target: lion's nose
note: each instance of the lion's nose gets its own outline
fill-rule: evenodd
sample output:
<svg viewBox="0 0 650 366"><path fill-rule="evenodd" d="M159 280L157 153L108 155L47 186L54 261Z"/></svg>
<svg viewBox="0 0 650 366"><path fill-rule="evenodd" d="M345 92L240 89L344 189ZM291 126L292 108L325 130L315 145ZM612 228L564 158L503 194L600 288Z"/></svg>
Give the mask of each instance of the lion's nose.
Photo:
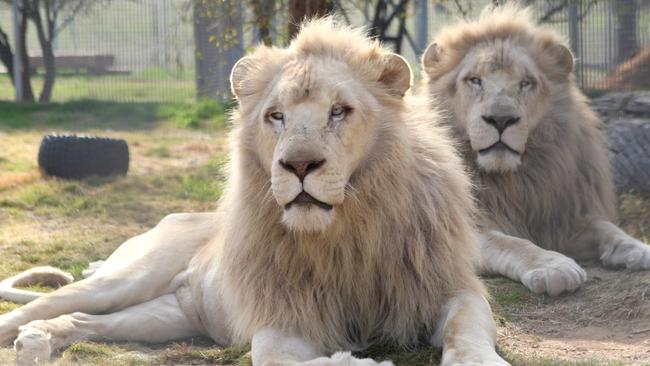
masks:
<svg viewBox="0 0 650 366"><path fill-rule="evenodd" d="M489 116L481 116L484 121L489 124L493 126L498 130L499 134L502 134L505 129L519 122L520 118L515 116L508 115L500 116L493 115Z"/></svg>
<svg viewBox="0 0 650 366"><path fill-rule="evenodd" d="M322 159L320 160L306 160L308 161L291 160L289 161L279 160L279 164L286 170L293 173L302 181L310 173L318 169L323 166L326 160Z"/></svg>

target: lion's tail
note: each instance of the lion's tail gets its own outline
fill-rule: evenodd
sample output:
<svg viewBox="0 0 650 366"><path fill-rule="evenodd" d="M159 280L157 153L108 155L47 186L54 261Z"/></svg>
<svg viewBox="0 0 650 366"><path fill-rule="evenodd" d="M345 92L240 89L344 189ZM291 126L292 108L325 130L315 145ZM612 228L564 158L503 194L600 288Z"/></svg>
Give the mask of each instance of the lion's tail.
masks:
<svg viewBox="0 0 650 366"><path fill-rule="evenodd" d="M45 286L56 287L62 286L72 282L74 278L71 274L56 268L48 266L43 266L30 269L12 277L6 279L0 282L0 298L9 301L21 304L25 304L45 295L45 293L33 291L14 288L14 286L45 285Z"/></svg>

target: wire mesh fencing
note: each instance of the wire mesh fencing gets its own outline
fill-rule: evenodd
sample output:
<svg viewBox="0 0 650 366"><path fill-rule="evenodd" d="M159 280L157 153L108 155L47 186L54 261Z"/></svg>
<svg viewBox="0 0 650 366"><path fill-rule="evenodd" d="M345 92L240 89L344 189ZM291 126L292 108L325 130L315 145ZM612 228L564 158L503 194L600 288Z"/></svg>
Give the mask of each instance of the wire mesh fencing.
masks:
<svg viewBox="0 0 650 366"><path fill-rule="evenodd" d="M175 102L200 97L228 98L228 73L235 61L261 40L253 6L256 1L200 0L96 0L79 2L85 5L77 9L62 11L59 15L52 47L55 57L56 75L51 101L86 99L133 102ZM579 84L585 91L650 89L650 0L528 0L538 21L557 30L565 37L576 57L575 75ZM403 6L404 23L387 28L388 33L400 35L398 48L417 70L419 55L441 27L459 19L475 18L492 0L401 0L387 2L387 12L391 12L391 6ZM369 26L379 0L328 0L339 17L352 24ZM46 64L34 24L28 22L25 44L29 55L30 80L36 96L42 88ZM274 7L268 12L272 43L286 45L287 0L265 1ZM0 0L0 28L10 42L14 39L10 0ZM0 63L0 100L13 101L14 93L10 78Z"/></svg>
<svg viewBox="0 0 650 366"><path fill-rule="evenodd" d="M576 58L575 73L578 84L587 92L650 89L650 0L529 0L519 2L530 6L537 22L558 31L565 38ZM407 28L419 42L414 42L406 37L403 41L408 49L402 52L414 61L440 28L459 19L472 19L478 17L485 7L495 2L490 0L440 1L414 0L409 15L410 20L407 24Z"/></svg>
<svg viewBox="0 0 650 366"><path fill-rule="evenodd" d="M79 99L150 102L186 100L195 96L194 66L195 62L191 6L191 0L114 0L105 2L90 2L75 14L61 14L61 23L57 27L53 48L56 59L56 77L51 101ZM31 83L37 96L43 84L44 61L34 25L28 22L26 42L31 72ZM7 34L9 39L13 40L11 7L0 1L0 26ZM8 75L0 75L0 100L12 100L14 96Z"/></svg>

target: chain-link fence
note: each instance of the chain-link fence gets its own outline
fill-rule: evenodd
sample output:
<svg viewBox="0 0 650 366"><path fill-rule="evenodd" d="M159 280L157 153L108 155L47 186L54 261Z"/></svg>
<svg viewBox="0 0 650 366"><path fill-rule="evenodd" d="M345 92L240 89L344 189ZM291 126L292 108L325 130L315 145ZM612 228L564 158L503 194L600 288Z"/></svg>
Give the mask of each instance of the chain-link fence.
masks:
<svg viewBox="0 0 650 366"><path fill-rule="evenodd" d="M554 29L563 35L569 44L576 58L575 72L578 83L585 91L650 89L650 0L520 0L519 2L531 6L537 22ZM472 19L477 17L486 6L493 4L494 0L471 0L439 1L413 0L407 13L406 31L408 35L402 39L402 54L414 62L440 28L459 19ZM344 9L360 11L359 7L348 5ZM361 19L369 19L365 14Z"/></svg>
<svg viewBox="0 0 650 366"><path fill-rule="evenodd" d="M194 65L194 41L190 0L130 0L88 1L73 15L71 9L61 13L56 36L52 45L56 60L56 77L52 97L53 101L76 99L90 99L124 101L176 101L191 98L195 96ZM30 21L28 25L26 41L31 71L31 81L36 97L40 94L44 76L44 61L35 26ZM11 5L0 2L0 26L13 41ZM14 94L7 74L0 76L0 100L13 100Z"/></svg>
<svg viewBox="0 0 650 366"><path fill-rule="evenodd" d="M77 8L62 9L56 21L52 47L55 56L56 74L51 101L83 99L154 102L183 101L200 95L223 98L228 89L227 80L230 67L248 48L256 44L260 36L255 22L254 1L198 0L77 0L82 5ZM564 34L577 58L576 78L586 91L607 90L650 89L650 0L528 0L538 20ZM387 26L384 35L388 45L396 48L416 66L419 55L441 27L460 18L476 18L483 7L493 2L489 0L432 1L428 0L385 1L387 15L399 5L405 22ZM45 78L46 64L34 24L28 22L25 42L29 58L31 83L35 99L39 95ZM355 25L370 25L379 0L329 0L334 10L343 19ZM270 30L273 42L281 45L286 42L287 0L269 1L273 6ZM11 45L14 38L10 0L0 0L0 27ZM14 100L14 93L9 76L0 63L0 100Z"/></svg>
<svg viewBox="0 0 650 366"><path fill-rule="evenodd" d="M563 8L553 7L550 3L536 5L534 9L540 21L560 31L568 40L577 60L575 72L578 81L584 90L627 90L650 89L650 0L616 0L604 1L586 0L570 3Z"/></svg>

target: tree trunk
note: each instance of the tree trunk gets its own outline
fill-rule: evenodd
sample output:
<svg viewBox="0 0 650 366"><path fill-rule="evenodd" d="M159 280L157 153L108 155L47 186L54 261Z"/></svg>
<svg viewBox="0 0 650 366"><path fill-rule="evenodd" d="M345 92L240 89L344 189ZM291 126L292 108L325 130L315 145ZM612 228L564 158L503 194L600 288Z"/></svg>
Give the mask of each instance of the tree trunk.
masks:
<svg viewBox="0 0 650 366"><path fill-rule="evenodd" d="M407 33L406 22L407 15L406 13L410 0L401 0L394 2L391 0L377 0L371 24L369 30L371 36L378 39L384 44L392 44L393 51L397 53L401 53L401 45L404 38ZM393 23L397 23L397 31L393 37L388 32L395 27Z"/></svg>
<svg viewBox="0 0 650 366"><path fill-rule="evenodd" d="M618 59L619 63L623 62L630 58L637 50L637 22L638 18L636 0L619 0L615 2L618 26L617 28L618 40Z"/></svg>
<svg viewBox="0 0 650 366"><path fill-rule="evenodd" d="M244 55L243 40L243 10L241 2L229 2L225 1L219 2L204 0L195 0L193 4L194 20L195 53L197 94L198 98L211 98L227 102L231 97L228 76L236 61Z"/></svg>
<svg viewBox="0 0 650 366"><path fill-rule="evenodd" d="M27 50L27 19L28 21L27 11L23 5L21 12L21 21L19 25L20 31L19 35L20 51L21 49L20 56L22 63L22 98L23 102L34 102L34 96L31 83L31 67L29 61L29 56Z"/></svg>
<svg viewBox="0 0 650 366"><path fill-rule="evenodd" d="M54 25L49 14L50 8L49 10L48 2L45 3L47 24L44 24L40 12L38 1L34 1L32 11L30 12L31 18L35 24L38 38L42 53L45 70L45 74L43 86L41 93L39 97L39 102L49 102L51 99L52 91L54 86L56 74L55 56L54 55L52 46ZM45 28L47 25L47 32Z"/></svg>
<svg viewBox="0 0 650 366"><path fill-rule="evenodd" d="M299 31L301 23L306 19L308 19L326 15L328 12L332 10L332 4L327 0L289 0L288 5L289 18L288 25L288 35L289 39L293 39Z"/></svg>
<svg viewBox="0 0 650 366"><path fill-rule="evenodd" d="M9 42L8 37L0 27L0 61L4 65L11 80L12 84L14 84L14 76L13 57L13 53Z"/></svg>
<svg viewBox="0 0 650 366"><path fill-rule="evenodd" d="M272 36L271 32L273 23L273 16L275 12L275 0L255 0L253 3L253 9L256 27L258 32L257 36L259 41L268 46L272 45Z"/></svg>

